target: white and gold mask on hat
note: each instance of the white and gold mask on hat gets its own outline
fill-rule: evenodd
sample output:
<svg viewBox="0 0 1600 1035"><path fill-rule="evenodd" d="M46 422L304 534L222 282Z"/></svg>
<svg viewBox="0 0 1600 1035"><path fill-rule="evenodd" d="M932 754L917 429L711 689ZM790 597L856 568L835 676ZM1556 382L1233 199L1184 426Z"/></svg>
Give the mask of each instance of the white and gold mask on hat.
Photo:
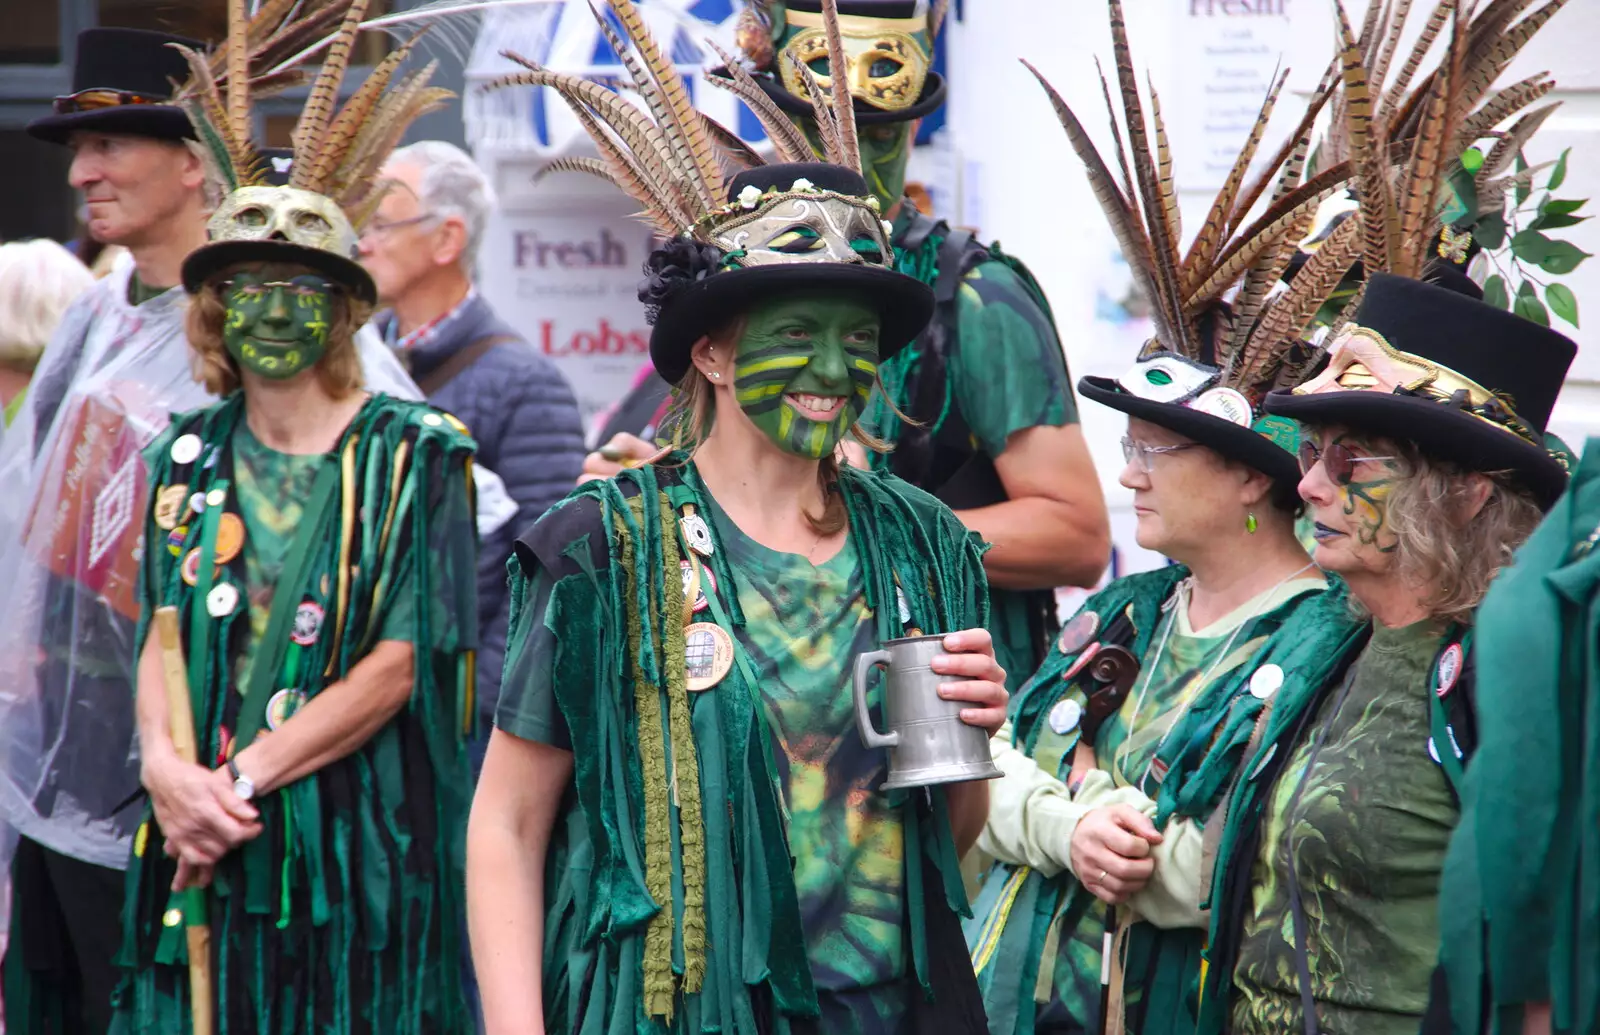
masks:
<svg viewBox="0 0 1600 1035"><path fill-rule="evenodd" d="M886 223L881 219L876 200L820 190L802 178L786 191L766 190L747 185L733 202L708 218L702 232L707 239L728 256L724 263L730 267L748 267L805 262L859 264L889 268L894 261Z"/></svg>
<svg viewBox="0 0 1600 1035"><path fill-rule="evenodd" d="M330 253L353 260L358 254L358 237L347 216L332 198L314 191L278 186L247 186L234 191L227 196L208 222L207 231L212 242L277 240Z"/></svg>
<svg viewBox="0 0 1600 1035"><path fill-rule="evenodd" d="M847 87L852 97L883 111L897 111L913 106L921 96L931 64L927 17L898 18L840 15L839 24L846 61ZM788 35L781 44L776 63L784 88L798 97L810 99L805 85L788 54L810 69L822 88L832 89L827 42L821 14L791 10L786 13Z"/></svg>

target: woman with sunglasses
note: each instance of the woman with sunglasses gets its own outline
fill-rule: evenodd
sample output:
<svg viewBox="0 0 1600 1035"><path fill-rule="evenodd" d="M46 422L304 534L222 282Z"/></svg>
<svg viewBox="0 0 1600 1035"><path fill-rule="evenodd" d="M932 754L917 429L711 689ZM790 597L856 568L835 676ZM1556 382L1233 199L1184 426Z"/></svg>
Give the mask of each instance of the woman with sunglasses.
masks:
<svg viewBox="0 0 1600 1035"><path fill-rule="evenodd" d="M986 876L967 933L993 1033L1182 1032L1191 1029L1206 919L1202 911L1204 825L1218 805L1286 654L1303 646L1330 642L1346 611L1296 538L1296 430L1291 422L1265 414L1260 401L1278 383L1293 383L1308 358L1290 313L1317 312L1316 278L1303 278L1270 301L1261 285L1239 288L1250 312L1280 312L1282 334L1240 317L1221 299L1239 277L1178 252L1176 235L1157 233L1123 248L1137 279L1152 285L1170 269L1212 287L1177 305L1177 292L1150 291L1156 335L1120 378L1085 377L1079 392L1128 416L1121 484L1132 492L1138 544L1174 561L1167 567L1122 578L1093 596L1065 627L1049 657L1020 692L994 756L1006 775L991 788L991 810L978 846L998 861ZM1213 693L1239 701L1237 709L1201 738L1173 735L1196 700ZM1059 97L1051 96L1089 169L1105 168ZM1282 204L1310 212L1318 196L1289 193ZM1255 231L1247 227L1217 248L1250 248ZM1112 32L1120 47L1127 45L1113 7ZM1102 987L1102 964L1113 961L1110 983Z"/></svg>
<svg viewBox="0 0 1600 1035"><path fill-rule="evenodd" d="M1353 321L1334 339L1328 369L1299 388L1268 395L1267 409L1302 422L1300 493L1314 522L1317 565L1341 577L1363 622L1339 649L1288 667L1275 707L1259 733L1220 833L1201 1031L1238 1033L1414 1033L1425 1008L1439 944L1437 897L1447 843L1459 816L1458 787L1474 739L1470 686L1473 615L1492 579L1561 493L1568 476L1565 456L1546 447L1545 426L1576 346L1559 334L1479 301L1465 277L1440 273L1458 290L1386 274L1372 276Z"/></svg>

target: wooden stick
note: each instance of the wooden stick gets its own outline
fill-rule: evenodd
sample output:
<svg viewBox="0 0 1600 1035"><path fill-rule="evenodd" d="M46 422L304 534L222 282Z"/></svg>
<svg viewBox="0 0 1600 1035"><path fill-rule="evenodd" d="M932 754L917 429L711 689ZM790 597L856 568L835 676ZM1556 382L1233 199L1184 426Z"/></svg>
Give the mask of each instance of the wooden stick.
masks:
<svg viewBox="0 0 1600 1035"><path fill-rule="evenodd" d="M178 609L172 605L156 609L154 617L161 650L171 738L178 758L190 763L198 762L193 712L180 633ZM204 888L190 888L186 894L185 913L189 965L191 1014L193 1035L213 1035L213 989L210 930Z"/></svg>

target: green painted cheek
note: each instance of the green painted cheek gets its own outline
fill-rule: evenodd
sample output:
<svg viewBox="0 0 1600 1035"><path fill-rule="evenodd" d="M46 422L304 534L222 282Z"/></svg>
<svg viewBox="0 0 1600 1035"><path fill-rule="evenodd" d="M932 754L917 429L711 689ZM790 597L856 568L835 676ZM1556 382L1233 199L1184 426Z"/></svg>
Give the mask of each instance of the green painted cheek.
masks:
<svg viewBox="0 0 1600 1035"><path fill-rule="evenodd" d="M317 364L324 355L329 331L327 295L296 295L289 307L289 323L265 323L272 307L269 297L236 292L230 297L223 328L223 345L242 368L264 377L275 379L289 378Z"/></svg>

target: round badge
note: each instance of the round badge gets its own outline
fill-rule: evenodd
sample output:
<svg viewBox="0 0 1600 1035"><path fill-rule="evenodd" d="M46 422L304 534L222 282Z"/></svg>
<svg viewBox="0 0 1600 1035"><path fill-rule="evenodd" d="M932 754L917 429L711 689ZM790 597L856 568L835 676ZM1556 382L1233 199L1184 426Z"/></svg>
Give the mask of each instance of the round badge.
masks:
<svg viewBox="0 0 1600 1035"><path fill-rule="evenodd" d="M696 622L685 629L685 663L688 691L706 691L722 680L730 670L733 660L733 642L727 631L714 623Z"/></svg>
<svg viewBox="0 0 1600 1035"><path fill-rule="evenodd" d="M704 557L711 557L715 549L709 528L703 517L698 514L693 514L681 518L680 525L684 538L689 547Z"/></svg>
<svg viewBox="0 0 1600 1035"><path fill-rule="evenodd" d="M237 606L240 598L238 590L234 585L227 583L222 583L213 587L207 597L206 603L208 612L213 618L223 618L233 613Z"/></svg>
<svg viewBox="0 0 1600 1035"><path fill-rule="evenodd" d="M183 515L186 504L188 490L185 484L175 484L162 488L156 495L153 514L154 521L159 528L170 531L177 526Z"/></svg>
<svg viewBox="0 0 1600 1035"><path fill-rule="evenodd" d="M1049 714L1048 720L1051 728L1055 733L1063 735L1068 733L1077 728L1081 720L1082 709L1077 701L1070 699L1065 699L1060 701L1054 706Z"/></svg>
<svg viewBox="0 0 1600 1035"><path fill-rule="evenodd" d="M1284 672L1280 666L1268 663L1256 670L1251 677L1249 683L1249 693L1258 699L1266 700L1281 687L1284 681Z"/></svg>
<svg viewBox="0 0 1600 1035"><path fill-rule="evenodd" d="M169 532L166 540L167 548L172 556L177 557L181 555L183 546L187 539L189 529L187 525L180 525Z"/></svg>
<svg viewBox="0 0 1600 1035"><path fill-rule="evenodd" d="M215 547L215 563L225 564L233 560L241 551L245 536L244 524L238 515L224 512L219 519Z"/></svg>
<svg viewBox="0 0 1600 1035"><path fill-rule="evenodd" d="M1091 643L1081 651L1076 659L1064 674L1062 679L1070 681L1081 671L1096 654L1100 647L1100 643Z"/></svg>
<svg viewBox="0 0 1600 1035"><path fill-rule="evenodd" d="M1463 665L1463 652L1460 643L1453 643L1444 650L1440 657L1437 668L1436 695L1443 698L1452 690L1459 678Z"/></svg>
<svg viewBox="0 0 1600 1035"><path fill-rule="evenodd" d="M896 589L898 614L899 620L902 625L908 625L912 622L912 617L907 600L902 588L897 585Z"/></svg>
<svg viewBox="0 0 1600 1035"><path fill-rule="evenodd" d="M163 925L170 928L179 926L183 921L183 914L181 909L175 907L167 909L163 915Z"/></svg>
<svg viewBox="0 0 1600 1035"><path fill-rule="evenodd" d="M702 565L700 570L701 584L695 599L690 605L692 613L700 613L709 607L710 602L707 596L707 587L713 595L717 592L716 578L710 567ZM683 590L686 600L693 580L693 563L687 560L680 560Z"/></svg>
<svg viewBox="0 0 1600 1035"><path fill-rule="evenodd" d="M1248 428L1251 423L1251 408L1247 399L1239 392L1233 389L1224 387L1215 387L1203 393L1187 404L1188 408L1213 416L1230 423Z"/></svg>
<svg viewBox="0 0 1600 1035"><path fill-rule="evenodd" d="M184 465L193 463L199 456L202 444L200 438L196 435L191 433L179 436L173 443L170 450L170 456L174 463Z"/></svg>
<svg viewBox="0 0 1600 1035"><path fill-rule="evenodd" d="M197 582L200 562L200 550L196 548L190 550L183 560L180 571L183 581L191 587L195 586Z"/></svg>
<svg viewBox="0 0 1600 1035"><path fill-rule="evenodd" d="M430 412L425 414L422 418L424 424L431 427L437 427L444 424L444 419L437 413Z"/></svg>
<svg viewBox="0 0 1600 1035"><path fill-rule="evenodd" d="M220 506L226 502L226 493L221 487L208 492L205 497L206 504L209 506Z"/></svg>
<svg viewBox="0 0 1600 1035"><path fill-rule="evenodd" d="M1058 637L1057 648L1064 654L1072 654L1081 650L1092 641L1100 626L1100 619L1097 613L1090 611L1081 611L1063 626Z"/></svg>
<svg viewBox="0 0 1600 1035"><path fill-rule="evenodd" d="M196 515L203 513L206 507L206 494L199 492L195 492L189 496L189 509Z"/></svg>
<svg viewBox="0 0 1600 1035"><path fill-rule="evenodd" d="M312 601L304 601L297 607L290 639L301 646L310 646L317 641L325 615L324 609Z"/></svg>
<svg viewBox="0 0 1600 1035"><path fill-rule="evenodd" d="M305 703L306 695L297 689L285 688L274 693L268 702L265 711L265 721L269 730L276 731Z"/></svg>

